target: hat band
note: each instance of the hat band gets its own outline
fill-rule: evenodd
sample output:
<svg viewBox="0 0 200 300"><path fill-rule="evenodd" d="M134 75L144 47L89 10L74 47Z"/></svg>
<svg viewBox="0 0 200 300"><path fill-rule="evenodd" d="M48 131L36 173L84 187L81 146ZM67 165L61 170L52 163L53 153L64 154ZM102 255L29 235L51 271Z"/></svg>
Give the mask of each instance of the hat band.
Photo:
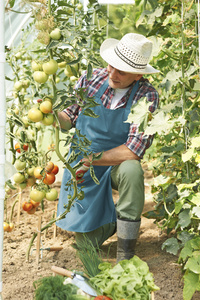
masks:
<svg viewBox="0 0 200 300"><path fill-rule="evenodd" d="M126 63L132 67L138 69L146 69L144 68L148 65L146 64L138 64L132 61L123 55L119 50L117 46L116 46L114 50L118 57L124 61Z"/></svg>

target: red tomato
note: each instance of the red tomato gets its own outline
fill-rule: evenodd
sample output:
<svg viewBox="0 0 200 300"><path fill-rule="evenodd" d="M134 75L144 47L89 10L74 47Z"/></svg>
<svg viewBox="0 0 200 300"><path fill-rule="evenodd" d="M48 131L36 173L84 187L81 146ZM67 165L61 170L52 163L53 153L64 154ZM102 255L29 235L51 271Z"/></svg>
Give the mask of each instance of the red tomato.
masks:
<svg viewBox="0 0 200 300"><path fill-rule="evenodd" d="M33 207L37 208L40 204L40 202L37 202L31 199L30 202L33 206Z"/></svg>
<svg viewBox="0 0 200 300"><path fill-rule="evenodd" d="M112 299L108 297L103 295L100 295L96 297L95 296L94 300L112 300Z"/></svg>
<svg viewBox="0 0 200 300"><path fill-rule="evenodd" d="M56 175L59 171L59 167L56 165L54 165L54 167L52 171L50 172Z"/></svg>
<svg viewBox="0 0 200 300"><path fill-rule="evenodd" d="M34 214L36 211L36 207L32 207L32 209L26 212L29 214Z"/></svg>
<svg viewBox="0 0 200 300"><path fill-rule="evenodd" d="M45 178L43 180L44 183L48 185L50 185L54 183L56 178L55 179L55 174L51 173L46 173Z"/></svg>
<svg viewBox="0 0 200 300"><path fill-rule="evenodd" d="M25 201L22 203L22 209L25 211L30 211L33 207L32 203Z"/></svg>
<svg viewBox="0 0 200 300"><path fill-rule="evenodd" d="M20 147L20 143L16 143L15 146L15 150L19 153L21 153L21 148L25 151L29 150L28 149L28 144L25 144Z"/></svg>

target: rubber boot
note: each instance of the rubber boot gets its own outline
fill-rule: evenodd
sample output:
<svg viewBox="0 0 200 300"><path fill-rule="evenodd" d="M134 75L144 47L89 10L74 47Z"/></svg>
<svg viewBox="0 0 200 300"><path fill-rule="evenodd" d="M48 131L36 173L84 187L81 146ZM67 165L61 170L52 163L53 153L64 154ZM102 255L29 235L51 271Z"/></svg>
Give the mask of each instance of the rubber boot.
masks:
<svg viewBox="0 0 200 300"><path fill-rule="evenodd" d="M116 261L117 263L122 260L127 259L129 259L128 260L134 256L135 252L135 248L139 231L141 220L135 221L120 219L118 217L117 222L117 234L118 238L117 245L117 257Z"/></svg>

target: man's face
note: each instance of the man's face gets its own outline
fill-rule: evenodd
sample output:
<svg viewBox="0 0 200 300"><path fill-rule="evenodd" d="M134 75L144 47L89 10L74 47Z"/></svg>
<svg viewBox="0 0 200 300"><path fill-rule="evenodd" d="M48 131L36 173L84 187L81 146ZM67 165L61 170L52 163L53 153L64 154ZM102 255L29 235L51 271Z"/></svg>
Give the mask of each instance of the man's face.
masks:
<svg viewBox="0 0 200 300"><path fill-rule="evenodd" d="M118 70L119 69L116 69L110 65L109 66L108 64L107 69L109 76L109 85L114 89L118 89L116 88L123 89L129 87L133 82L138 80L143 76L139 74L134 74Z"/></svg>

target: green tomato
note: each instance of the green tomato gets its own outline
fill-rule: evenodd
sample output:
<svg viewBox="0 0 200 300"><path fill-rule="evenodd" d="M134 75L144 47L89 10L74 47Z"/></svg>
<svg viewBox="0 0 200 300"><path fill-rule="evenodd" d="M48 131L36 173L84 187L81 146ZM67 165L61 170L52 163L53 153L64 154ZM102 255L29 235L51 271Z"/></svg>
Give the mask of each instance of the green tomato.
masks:
<svg viewBox="0 0 200 300"><path fill-rule="evenodd" d="M34 176L34 172L35 166L31 167L27 169L27 174L30 176Z"/></svg>
<svg viewBox="0 0 200 300"><path fill-rule="evenodd" d="M55 201L58 197L58 191L54 188L50 189L46 194L46 199L49 201Z"/></svg>
<svg viewBox="0 0 200 300"><path fill-rule="evenodd" d="M68 77L70 77L74 75L72 71L70 66L68 64L64 70L64 74Z"/></svg>
<svg viewBox="0 0 200 300"><path fill-rule="evenodd" d="M33 78L36 82L40 83L44 83L48 80L48 76L45 72L41 71L35 71L33 74Z"/></svg>
<svg viewBox="0 0 200 300"><path fill-rule="evenodd" d="M49 75L55 74L58 68L58 63L53 59L51 59L51 60L43 64L42 67L44 72Z"/></svg>
<svg viewBox="0 0 200 300"><path fill-rule="evenodd" d="M82 3L78 3L80 4L77 4L77 8L78 10L82 10L83 8L83 7Z"/></svg>
<svg viewBox="0 0 200 300"><path fill-rule="evenodd" d="M22 89L23 85L24 84L20 81L16 81L14 85L14 89L17 91L20 91Z"/></svg>
<svg viewBox="0 0 200 300"><path fill-rule="evenodd" d="M31 66L33 71L42 71L42 65L41 64L36 62L37 61L32 61Z"/></svg>
<svg viewBox="0 0 200 300"><path fill-rule="evenodd" d="M63 62L58 63L58 67L61 68L65 68L67 63L65 61L61 61Z"/></svg>
<svg viewBox="0 0 200 300"><path fill-rule="evenodd" d="M23 170L26 166L26 162L24 161L20 161L22 160L18 159L16 160L14 165L17 170L19 171Z"/></svg>
<svg viewBox="0 0 200 300"><path fill-rule="evenodd" d="M59 28L55 28L52 32L51 30L50 37L55 40L59 40L61 37L61 33Z"/></svg>
<svg viewBox="0 0 200 300"><path fill-rule="evenodd" d="M50 113L46 114L44 114L44 116L41 122L43 122L41 123L47 126L52 125L54 122L54 115Z"/></svg>
<svg viewBox="0 0 200 300"><path fill-rule="evenodd" d="M32 189L30 193L30 199L31 199L36 202L40 202L44 199L45 195L45 193L46 192L35 189Z"/></svg>
<svg viewBox="0 0 200 300"><path fill-rule="evenodd" d="M27 185L27 182L23 182L19 184L19 186L21 189L25 189Z"/></svg>
<svg viewBox="0 0 200 300"><path fill-rule="evenodd" d="M25 178L26 177L22 174L18 172L19 173L16 173L13 175L13 179L16 184L20 184L20 183L24 182Z"/></svg>
<svg viewBox="0 0 200 300"><path fill-rule="evenodd" d="M36 107L31 108L28 112L28 115L29 119L33 122L37 122L42 121L43 117L43 113Z"/></svg>

